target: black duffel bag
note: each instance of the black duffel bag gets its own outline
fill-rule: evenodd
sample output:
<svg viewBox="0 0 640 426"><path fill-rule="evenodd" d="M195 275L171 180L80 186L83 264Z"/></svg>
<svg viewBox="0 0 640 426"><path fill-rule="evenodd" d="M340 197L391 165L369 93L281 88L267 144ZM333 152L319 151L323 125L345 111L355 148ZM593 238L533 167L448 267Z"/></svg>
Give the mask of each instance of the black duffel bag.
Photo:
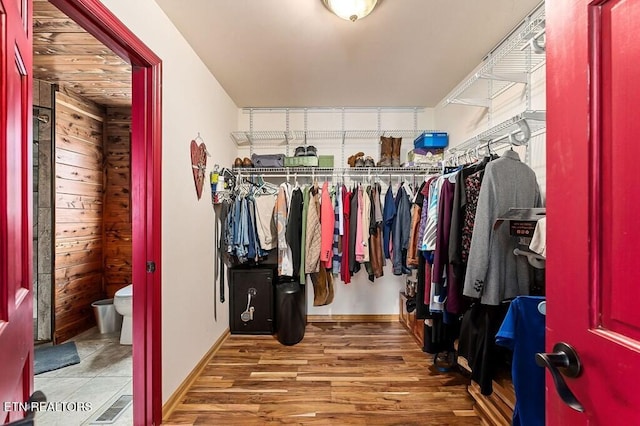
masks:
<svg viewBox="0 0 640 426"><path fill-rule="evenodd" d="M251 159L254 167L264 168L275 167L284 167L285 154L265 154L263 155L253 154Z"/></svg>

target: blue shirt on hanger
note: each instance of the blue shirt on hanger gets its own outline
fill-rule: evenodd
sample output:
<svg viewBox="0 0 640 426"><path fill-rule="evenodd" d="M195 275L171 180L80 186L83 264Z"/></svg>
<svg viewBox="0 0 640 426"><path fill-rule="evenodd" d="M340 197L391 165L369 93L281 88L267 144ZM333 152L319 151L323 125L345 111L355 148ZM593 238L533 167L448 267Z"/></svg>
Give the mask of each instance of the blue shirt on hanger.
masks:
<svg viewBox="0 0 640 426"><path fill-rule="evenodd" d="M512 301L506 316L496 336L496 344L509 348L513 351L512 378L516 395L516 401L512 426L545 426L545 370L535 363L535 353L544 352L545 336L545 316L539 312L538 305L546 298L530 296L519 296Z"/></svg>
<svg viewBox="0 0 640 426"><path fill-rule="evenodd" d="M383 246L384 256L387 260L391 258L390 249L389 247L390 243L393 225L395 219L396 213L396 202L393 195L392 187L390 184L385 196L385 200L383 210L383 220L384 224L383 229Z"/></svg>

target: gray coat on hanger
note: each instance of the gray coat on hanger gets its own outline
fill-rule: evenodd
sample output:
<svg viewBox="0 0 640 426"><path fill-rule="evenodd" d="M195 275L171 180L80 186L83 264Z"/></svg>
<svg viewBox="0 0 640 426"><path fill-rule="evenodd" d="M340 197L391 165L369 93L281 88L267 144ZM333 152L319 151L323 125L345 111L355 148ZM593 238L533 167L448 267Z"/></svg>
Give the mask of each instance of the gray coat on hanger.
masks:
<svg viewBox="0 0 640 426"><path fill-rule="evenodd" d="M511 208L532 208L541 206L540 190L533 170L522 162L515 151L509 150L500 158L487 164L479 196L463 292L465 296L481 299L481 303L489 305L497 305L504 300L521 295L528 295L531 278L526 256L514 256L513 251L517 246L517 238L510 236L509 227L503 224L494 230L496 219Z"/></svg>

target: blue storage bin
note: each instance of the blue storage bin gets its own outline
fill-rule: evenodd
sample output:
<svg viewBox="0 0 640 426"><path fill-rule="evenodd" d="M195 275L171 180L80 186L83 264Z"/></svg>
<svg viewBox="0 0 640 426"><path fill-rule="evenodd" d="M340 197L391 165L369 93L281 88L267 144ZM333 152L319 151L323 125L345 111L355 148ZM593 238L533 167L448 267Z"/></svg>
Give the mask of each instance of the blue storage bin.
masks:
<svg viewBox="0 0 640 426"><path fill-rule="evenodd" d="M444 132L430 133L425 132L418 137L414 140L414 148L444 148L448 146L448 133Z"/></svg>

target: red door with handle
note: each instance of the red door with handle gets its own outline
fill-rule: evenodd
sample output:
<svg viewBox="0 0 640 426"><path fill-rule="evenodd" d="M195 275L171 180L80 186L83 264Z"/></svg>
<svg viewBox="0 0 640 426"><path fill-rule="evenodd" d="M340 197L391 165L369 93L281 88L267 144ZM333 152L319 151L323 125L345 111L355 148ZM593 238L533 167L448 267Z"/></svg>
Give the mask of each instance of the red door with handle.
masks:
<svg viewBox="0 0 640 426"><path fill-rule="evenodd" d="M33 321L31 231L31 183L29 170L31 170L31 119L32 115L31 106L32 77L31 0L0 0L0 399L1 403L27 401L32 390ZM6 421L21 418L24 413L12 410L3 404L0 420Z"/></svg>
<svg viewBox="0 0 640 426"><path fill-rule="evenodd" d="M640 18L640 2L632 0L589 1L585 0L547 0L547 114L548 238L547 285L548 309L546 350L553 353L555 344L565 343L574 348L581 365L577 377L559 376L566 384L563 398L559 397L551 374L547 375L547 425L615 424L640 425L640 393L637 388L640 378L640 223L637 216L640 209L640 144L638 140L640 133L640 40L637 35ZM569 406L566 391L571 393L578 405ZM567 357L561 356L555 359L565 367L570 363ZM554 352L564 352L559 345ZM568 373L564 367L557 372Z"/></svg>

